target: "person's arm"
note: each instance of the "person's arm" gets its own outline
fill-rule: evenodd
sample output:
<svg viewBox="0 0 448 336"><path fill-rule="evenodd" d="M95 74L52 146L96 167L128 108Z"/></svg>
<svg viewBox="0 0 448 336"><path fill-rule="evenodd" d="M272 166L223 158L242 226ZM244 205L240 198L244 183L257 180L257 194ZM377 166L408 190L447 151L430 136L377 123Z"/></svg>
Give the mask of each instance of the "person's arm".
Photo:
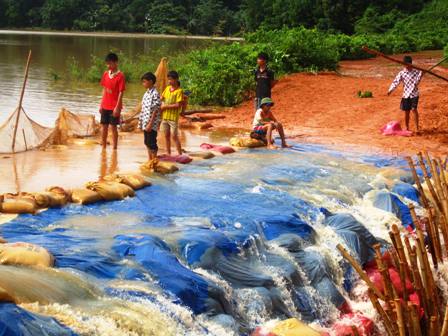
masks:
<svg viewBox="0 0 448 336"><path fill-rule="evenodd" d="M400 83L402 78L401 77L401 70L400 73L398 73L394 80L390 86L390 87L387 94L389 95L397 88Z"/></svg>
<svg viewBox="0 0 448 336"><path fill-rule="evenodd" d="M103 86L102 93L102 100L105 94L105 89ZM100 114L102 111L102 107L100 102L99 110Z"/></svg>
<svg viewBox="0 0 448 336"><path fill-rule="evenodd" d="M123 92L122 90L119 94L118 99L116 106L113 111L113 116L115 117L119 117L121 112L122 104Z"/></svg>
<svg viewBox="0 0 448 336"><path fill-rule="evenodd" d="M273 113L271 112L270 112L268 117L271 121L276 122L278 122Z"/></svg>
<svg viewBox="0 0 448 336"><path fill-rule="evenodd" d="M114 117L119 117L121 112L122 106L122 101L125 89L125 79L124 75L121 74L119 84L119 94L118 98L117 103L114 109L113 114Z"/></svg>

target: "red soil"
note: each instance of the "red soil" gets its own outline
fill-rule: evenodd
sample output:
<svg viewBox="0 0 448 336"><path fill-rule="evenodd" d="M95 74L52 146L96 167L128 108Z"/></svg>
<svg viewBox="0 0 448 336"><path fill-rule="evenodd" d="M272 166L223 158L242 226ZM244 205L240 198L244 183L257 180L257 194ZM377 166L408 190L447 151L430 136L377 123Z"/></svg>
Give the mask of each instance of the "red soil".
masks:
<svg viewBox="0 0 448 336"><path fill-rule="evenodd" d="M380 128L391 120L399 120L404 128L404 113L399 110L401 95L401 86L391 96L387 96L387 91L392 80L401 67L381 58L360 61L342 61L338 72L313 74L305 73L293 74L282 78L272 91L275 104L273 111L278 120L282 122L290 138L299 138L303 141L317 142L347 147L355 146L371 150L379 150L390 154L411 153L421 150L428 150L433 153L448 154L448 83L429 75L425 75L420 85L420 101L419 106L421 135L409 137L387 137L380 134ZM254 112L252 101L246 101L241 105L228 111L226 119L213 121L214 126L220 126L250 129ZM427 68L436 63L442 56L441 52L424 52L412 55L416 65ZM358 90L373 92L374 98L357 98ZM437 67L435 71L448 78L448 68ZM415 127L411 118L411 130ZM396 55L400 60L403 55Z"/></svg>

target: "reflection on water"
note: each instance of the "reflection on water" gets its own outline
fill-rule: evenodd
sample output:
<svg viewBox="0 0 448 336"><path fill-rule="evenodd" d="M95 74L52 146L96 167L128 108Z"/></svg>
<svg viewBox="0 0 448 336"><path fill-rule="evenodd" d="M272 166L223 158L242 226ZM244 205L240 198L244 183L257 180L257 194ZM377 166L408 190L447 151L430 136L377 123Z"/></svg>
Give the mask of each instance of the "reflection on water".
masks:
<svg viewBox="0 0 448 336"><path fill-rule="evenodd" d="M104 178L104 176L115 173L115 172L119 171L118 162L118 150L113 150L111 151L110 160L110 164L108 159L107 150L103 149L102 149L101 153L101 157L100 168L99 177L100 179Z"/></svg>
<svg viewBox="0 0 448 336"><path fill-rule="evenodd" d="M111 49L120 50L131 57L140 54L150 55L156 63L163 56L171 56L188 50L206 46L213 42L205 40L168 39L156 38L135 38L75 36L27 35L9 34L2 32L0 36L0 71L2 78L0 85L0 99L2 103L0 114L1 123L17 106L28 50L32 48L33 56L28 84L24 102L24 108L32 119L48 126L52 126L60 108L64 107L76 113L97 113L100 100L101 89L94 83L90 84L71 82L67 79L67 62L69 58L75 57L83 67L89 66L92 55L102 57ZM126 107L135 106L136 101L141 98L142 92L140 85L129 85L125 95L124 103ZM54 80L54 75L59 76L61 80Z"/></svg>

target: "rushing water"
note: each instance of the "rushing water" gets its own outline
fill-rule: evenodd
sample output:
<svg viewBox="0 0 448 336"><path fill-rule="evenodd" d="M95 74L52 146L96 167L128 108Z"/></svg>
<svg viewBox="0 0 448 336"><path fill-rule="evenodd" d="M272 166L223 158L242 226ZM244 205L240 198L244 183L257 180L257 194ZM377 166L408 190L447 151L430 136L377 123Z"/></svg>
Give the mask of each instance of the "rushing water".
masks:
<svg viewBox="0 0 448 336"><path fill-rule="evenodd" d="M121 51L130 57L140 54L150 55L154 60L155 65L162 56L170 56L193 49L205 47L213 42L206 40L178 39L157 37L151 38L140 38L100 36L65 36L26 34L13 34L2 31L0 35L0 70L2 77L0 84L0 122L13 112L17 106L28 52L31 48L33 55L29 79L24 102L24 108L33 119L48 126L52 126L60 108L65 107L76 113L97 113L101 91L98 84L72 83L66 78L67 63L70 58L75 57L82 67L88 67L92 55L102 57L112 49ZM136 101L141 98L142 91L140 85L128 85L124 100L125 106L134 106ZM53 74L57 74L61 79L55 80ZM147 71L155 71L154 68Z"/></svg>
<svg viewBox="0 0 448 336"><path fill-rule="evenodd" d="M56 257L56 270L27 269L0 265L0 286L19 297L23 308L53 317L76 333L83 335L243 335L258 325L292 316L326 327L339 318L338 306L343 300L370 316L374 316L368 305L359 304L349 289L353 278L335 247L337 243L347 243L343 236L324 220L326 212L350 214L376 237L387 239L387 229L390 224L399 222L398 218L373 206L369 195L377 188L382 188L384 166L399 166L404 164L402 160L391 158L373 158L357 154L339 153L322 147L295 144L292 149L283 151L247 150L184 166L178 174L152 178L153 186L137 192L137 196L123 201L85 206L71 205L62 209L49 210L34 216L25 215L1 226L0 233L10 241L25 241L39 244L49 249ZM326 286L315 286L310 270L302 258L304 254L325 265ZM334 297L321 295L330 289L338 293Z"/></svg>

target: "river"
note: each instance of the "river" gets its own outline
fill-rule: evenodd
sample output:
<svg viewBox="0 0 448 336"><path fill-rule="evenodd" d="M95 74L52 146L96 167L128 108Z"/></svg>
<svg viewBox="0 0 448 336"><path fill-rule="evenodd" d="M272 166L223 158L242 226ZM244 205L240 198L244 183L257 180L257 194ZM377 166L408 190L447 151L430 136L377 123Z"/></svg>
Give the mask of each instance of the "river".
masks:
<svg viewBox="0 0 448 336"><path fill-rule="evenodd" d="M28 32L0 31L0 70L2 77L0 84L0 122L4 121L8 115L14 111L18 103L28 51L32 50L33 54L29 78L24 101L24 108L32 119L47 126L52 126L60 108L64 107L76 113L97 113L100 98L101 88L96 83L82 83L72 82L67 79L67 62L74 57L79 63L81 67L85 68L89 66L92 55L102 57L111 50L118 50L131 57L141 54L150 55L156 65L162 56L173 56L179 53L184 53L189 50L206 47L212 43L226 43L222 41L214 41L203 39L165 37L161 36L151 36L110 34L59 34ZM142 90L139 84L128 85L124 100L125 107L133 106L141 98ZM155 71L154 68L147 71Z"/></svg>

